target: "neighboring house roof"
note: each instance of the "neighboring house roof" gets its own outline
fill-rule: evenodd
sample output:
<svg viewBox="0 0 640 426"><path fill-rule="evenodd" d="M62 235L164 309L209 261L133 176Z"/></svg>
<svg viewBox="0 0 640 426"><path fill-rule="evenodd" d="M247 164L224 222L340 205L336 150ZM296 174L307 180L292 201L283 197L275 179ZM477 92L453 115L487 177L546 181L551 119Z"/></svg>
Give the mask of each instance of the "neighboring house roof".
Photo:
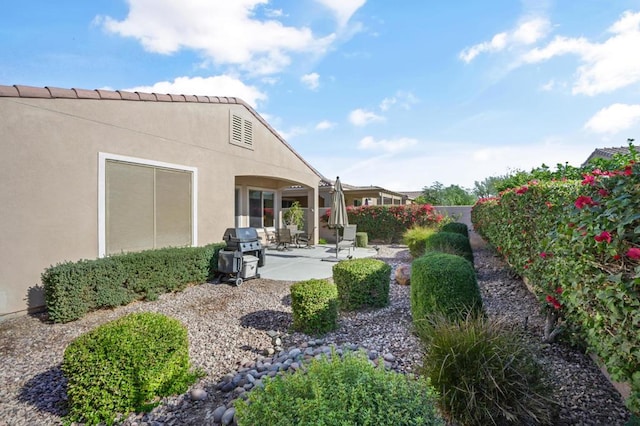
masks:
<svg viewBox="0 0 640 426"><path fill-rule="evenodd" d="M103 90L99 89L94 90L80 89L75 88L69 89L50 87L38 87L19 85L8 86L0 84L0 97L45 98L52 98L98 100L115 100L157 102L184 102L199 103L232 104L242 105L278 139L322 180L327 179L292 148L277 131L247 103L240 98L232 97L190 95L176 94L163 94L153 93Z"/></svg>
<svg viewBox="0 0 640 426"><path fill-rule="evenodd" d="M628 145L623 147L598 148L593 151L587 159L582 165L583 166L589 163L592 159L599 158L603 158L608 159L613 158L614 155L619 154L628 154L630 151ZM633 147L640 149L639 145Z"/></svg>
<svg viewBox="0 0 640 426"><path fill-rule="evenodd" d="M423 195L423 191L401 191L400 193L408 197L409 199L414 200L418 197L422 195Z"/></svg>
<svg viewBox="0 0 640 426"><path fill-rule="evenodd" d="M406 194L386 189L382 187L376 186L359 186L351 185L346 183L342 183L343 191L362 192L367 192L374 191L383 192L387 194L394 195L402 197ZM320 188L326 187L331 188L334 184L336 180L330 180L325 178L324 180L320 182Z"/></svg>

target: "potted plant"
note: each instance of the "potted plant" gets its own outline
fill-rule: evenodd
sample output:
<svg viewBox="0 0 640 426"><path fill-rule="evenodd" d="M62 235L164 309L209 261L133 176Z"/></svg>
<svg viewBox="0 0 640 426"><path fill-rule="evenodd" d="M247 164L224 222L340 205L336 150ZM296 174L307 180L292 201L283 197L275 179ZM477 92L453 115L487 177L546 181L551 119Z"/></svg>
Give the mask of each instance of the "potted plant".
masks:
<svg viewBox="0 0 640 426"><path fill-rule="evenodd" d="M304 210L300 207L300 203L298 201L294 201L291 207L284 213L283 218L286 225L296 225L298 229L302 229L304 225Z"/></svg>

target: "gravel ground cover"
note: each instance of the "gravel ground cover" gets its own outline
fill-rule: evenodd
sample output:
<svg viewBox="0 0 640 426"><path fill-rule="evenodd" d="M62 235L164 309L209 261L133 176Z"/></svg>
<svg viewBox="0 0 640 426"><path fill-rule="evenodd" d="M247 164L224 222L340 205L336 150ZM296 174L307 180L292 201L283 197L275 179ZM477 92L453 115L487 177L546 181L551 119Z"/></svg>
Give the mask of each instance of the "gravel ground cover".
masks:
<svg viewBox="0 0 640 426"><path fill-rule="evenodd" d="M230 407L239 393L222 387L240 372L275 361L279 354L274 347L274 337L281 339L282 353L312 353L332 346L365 348L371 355L383 356L389 367L402 372L418 372L422 352L421 343L412 335L408 286L391 285L389 306L385 308L340 314L339 329L319 339L289 330L292 322L289 289L292 282L259 279L248 281L241 287L207 284L191 287L180 293L163 295L157 301L136 303L110 311L94 312L79 320L68 324L49 324L43 315L25 316L0 322L0 355L2 362L0 373L0 425L59 425L66 410L66 384L60 369L64 349L74 338L99 325L131 312L154 311L178 318L189 330L191 362L207 374L185 394L167 398L149 414L130 415L120 423L133 426L216 425L221 413ZM514 324L527 324L528 334L539 349L537 355L549 375L554 388L554 400L559 403L557 425L624 425L630 415L619 395L588 356L575 349L560 344L542 345L540 339L543 321L538 312L538 302L527 290L522 281L512 276L502 261L495 256L477 236L472 233L476 271L488 315L505 317ZM377 257L391 264L393 274L397 266L412 262L405 245L380 245Z"/></svg>

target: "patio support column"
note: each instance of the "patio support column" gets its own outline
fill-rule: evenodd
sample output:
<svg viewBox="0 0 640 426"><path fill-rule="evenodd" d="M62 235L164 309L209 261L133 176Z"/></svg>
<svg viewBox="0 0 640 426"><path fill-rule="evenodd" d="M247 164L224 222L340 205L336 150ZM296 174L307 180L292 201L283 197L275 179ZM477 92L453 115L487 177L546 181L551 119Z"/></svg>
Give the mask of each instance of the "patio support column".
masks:
<svg viewBox="0 0 640 426"><path fill-rule="evenodd" d="M314 186L316 187L309 188L307 192L308 212L308 221L307 225L309 230L313 229L314 231L313 239L312 243L317 245L319 238L319 218L318 199L319 195L318 186Z"/></svg>

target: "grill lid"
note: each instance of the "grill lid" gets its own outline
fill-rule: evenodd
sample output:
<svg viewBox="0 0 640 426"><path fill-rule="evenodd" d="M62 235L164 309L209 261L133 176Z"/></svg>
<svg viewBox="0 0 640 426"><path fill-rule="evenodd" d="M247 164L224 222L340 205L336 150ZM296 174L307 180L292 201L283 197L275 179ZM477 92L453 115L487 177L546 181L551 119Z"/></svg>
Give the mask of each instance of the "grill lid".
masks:
<svg viewBox="0 0 640 426"><path fill-rule="evenodd" d="M256 228L247 227L245 228L227 228L224 234L223 239L227 244L231 243L248 242L258 241L258 234Z"/></svg>

